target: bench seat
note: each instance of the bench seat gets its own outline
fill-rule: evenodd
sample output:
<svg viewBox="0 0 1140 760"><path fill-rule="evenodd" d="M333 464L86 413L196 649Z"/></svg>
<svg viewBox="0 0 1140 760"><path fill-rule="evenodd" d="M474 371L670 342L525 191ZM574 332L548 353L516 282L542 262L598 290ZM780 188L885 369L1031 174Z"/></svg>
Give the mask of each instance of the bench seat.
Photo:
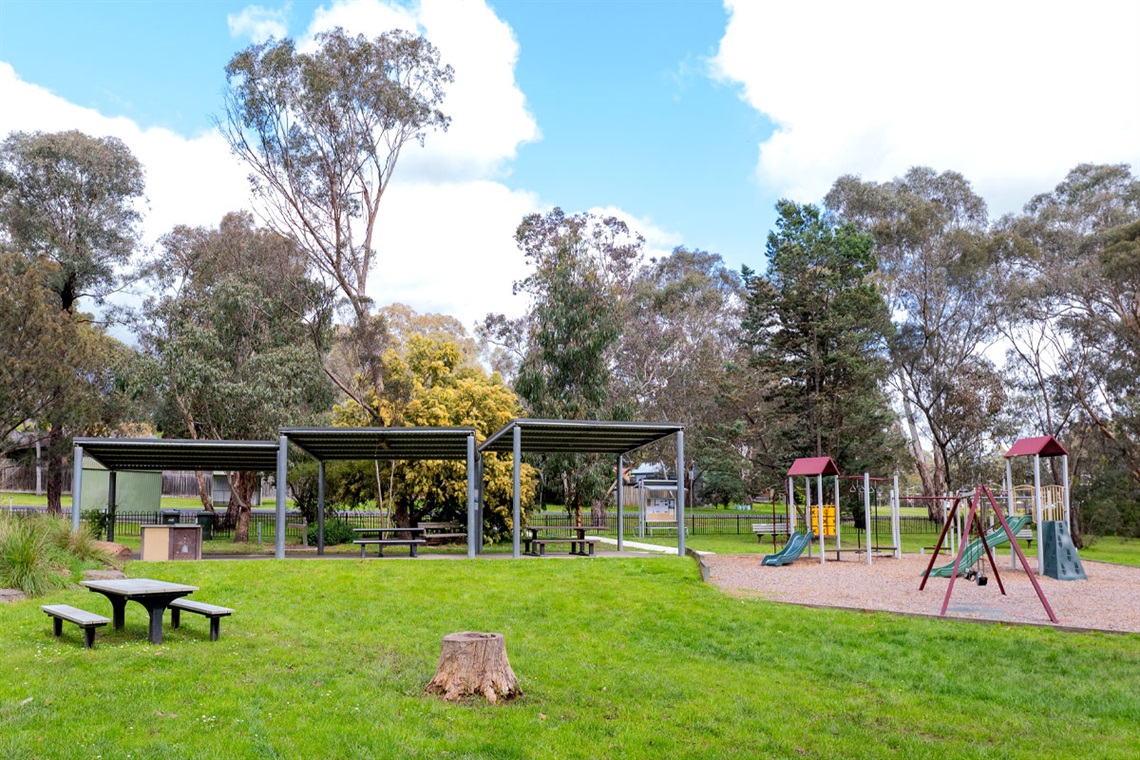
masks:
<svg viewBox="0 0 1140 760"><path fill-rule="evenodd" d="M205 616L210 620L210 641L217 641L220 634L220 618L232 615L234 610L228 608L184 598L172 600L169 606L171 610L171 627L177 630L180 626L180 612L185 611Z"/></svg>
<svg viewBox="0 0 1140 760"><path fill-rule="evenodd" d="M384 546L409 546L411 557L418 557L418 546L426 544L425 539L419 538L414 539L357 539L352 542L361 546L361 559L366 556L366 548L371 545L377 546L379 558L384 556L383 550Z"/></svg>
<svg viewBox="0 0 1140 760"><path fill-rule="evenodd" d="M586 555L585 547L588 546L588 552L589 556L593 556L595 552L595 545L599 541L595 538L534 538L529 541L532 547L532 554L535 556L544 556L546 544L570 544L570 552L575 554L575 545L581 544L583 548L579 553Z"/></svg>
<svg viewBox="0 0 1140 760"><path fill-rule="evenodd" d="M84 632L84 643L86 648L93 648L96 628L107 625L111 622L108 618L68 605L43 605L40 609L53 619L53 634L57 637L62 636L62 622L66 620L79 626Z"/></svg>

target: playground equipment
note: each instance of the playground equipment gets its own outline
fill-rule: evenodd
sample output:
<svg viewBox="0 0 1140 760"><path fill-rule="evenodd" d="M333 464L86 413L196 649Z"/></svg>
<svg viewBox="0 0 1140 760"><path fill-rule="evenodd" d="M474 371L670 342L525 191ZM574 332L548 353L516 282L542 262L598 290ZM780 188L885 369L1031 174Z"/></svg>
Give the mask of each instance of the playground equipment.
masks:
<svg viewBox="0 0 1140 760"><path fill-rule="evenodd" d="M896 558L901 558L901 534L898 480L897 473L893 478L873 477L867 472L860 476L840 476L844 479L862 481L862 490L864 505L865 552L867 565L873 565L873 557L876 552L888 551ZM879 526L880 490L879 483L891 483L888 502L890 510L889 519L891 541L889 545L882 544L879 537ZM875 493L874 505L872 505L871 493L873 489Z"/></svg>
<svg viewBox="0 0 1140 760"><path fill-rule="evenodd" d="M796 458L787 474L789 517L789 530L793 537L796 533L796 512L794 478L800 476L804 477L805 489L805 523L816 526L826 526L824 515L823 476L833 476L834 488L834 501L832 506L837 512L839 504L839 469L831 457ZM825 561L825 535L822 530L818 533L819 545L819 558L822 565ZM816 480L817 501L814 519L812 513L811 488L813 476ZM834 535L836 548L839 546L840 526L838 521L834 521ZM809 539L807 549L811 558L811 544Z"/></svg>
<svg viewBox="0 0 1140 760"><path fill-rule="evenodd" d="M965 577L969 568L979 561L984 551L983 541L976 539L968 544L961 556L961 566L959 575ZM986 535L985 544L992 548L1005 544L1008 538L1003 528L999 526ZM1009 519L1009 528L1015 535L1031 521L1031 517L1026 514ZM946 564L932 569L929 575L937 577L949 577L957 561L953 561ZM950 553L955 553L952 549Z"/></svg>
<svg viewBox="0 0 1140 760"><path fill-rule="evenodd" d="M784 547L778 552L763 557L761 564L765 566L781 566L792 562L799 558L815 537L813 533L793 533Z"/></svg>
<svg viewBox="0 0 1140 760"><path fill-rule="evenodd" d="M1069 534L1070 518L1070 486L1068 468L1068 452L1053 435L1019 439L1006 453L1006 474L1005 481L1009 513L1014 513L1020 505L1031 512L1037 535L1037 575L1044 574L1060 580L1075 580L1087 578ZM1033 457L1033 484L1016 486L1013 482L1012 458ZM1061 457L1061 484L1041 486L1041 460L1043 458ZM1011 567L1016 569L1016 557L1011 554ZM1046 526L1059 524L1064 528L1050 527L1046 536Z"/></svg>
<svg viewBox="0 0 1140 760"><path fill-rule="evenodd" d="M992 569L1002 595L1006 593L991 550L991 544L987 542L980 519L976 520L983 492L987 498L1013 550L1021 559L1023 566L1028 567L1015 535L988 486L980 483L976 488L970 507L963 536L968 537L971 526L976 528L979 540ZM961 544L952 567L948 587L941 610L940 615L946 615L956 578L964 568L963 561L968 545ZM952 520L957 512L958 504L957 499L951 510L950 520L944 526L934 551L923 575L919 590L923 590L930 576ZM1040 587L1034 574L1026 573L1030 580L1051 621L1055 623L1059 622Z"/></svg>

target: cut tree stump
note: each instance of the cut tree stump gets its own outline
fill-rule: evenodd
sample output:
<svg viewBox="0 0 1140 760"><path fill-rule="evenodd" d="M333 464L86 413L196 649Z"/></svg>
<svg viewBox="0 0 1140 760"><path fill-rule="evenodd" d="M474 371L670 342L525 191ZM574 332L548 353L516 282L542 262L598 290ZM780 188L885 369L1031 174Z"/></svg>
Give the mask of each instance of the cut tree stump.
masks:
<svg viewBox="0 0 1140 760"><path fill-rule="evenodd" d="M471 695L482 695L494 705L499 699L509 700L521 694L516 677L509 663L503 635L498 633L460 632L446 635L442 640L441 653L436 673L425 689L426 693L441 694L445 700L456 701Z"/></svg>

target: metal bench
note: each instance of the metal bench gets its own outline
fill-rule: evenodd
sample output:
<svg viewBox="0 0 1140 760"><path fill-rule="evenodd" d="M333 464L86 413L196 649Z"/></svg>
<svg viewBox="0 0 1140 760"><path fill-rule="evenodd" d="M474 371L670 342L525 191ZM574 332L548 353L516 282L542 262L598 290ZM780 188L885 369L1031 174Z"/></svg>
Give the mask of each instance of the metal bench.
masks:
<svg viewBox="0 0 1140 760"><path fill-rule="evenodd" d="M593 556L595 552L595 545L598 539L592 538L532 538L530 541L533 556L544 556L545 552L546 544L570 544L570 554L580 554L587 557L587 551L586 547L588 546L588 556ZM580 549L576 548L578 544L582 545Z"/></svg>
<svg viewBox="0 0 1140 760"><path fill-rule="evenodd" d="M89 649L93 648L96 628L107 625L112 621L108 618L68 605L45 605L40 608L53 619L53 634L57 637L62 636L62 624L64 620L75 624L83 630L85 647Z"/></svg>
<svg viewBox="0 0 1140 760"><path fill-rule="evenodd" d="M384 546L404 545L409 546L411 558L418 557L418 547L427 543L424 539L419 538L415 539L357 539L352 542L361 546L361 558L366 557L366 549L368 545L373 545L377 546L379 557L385 557L383 550Z"/></svg>
<svg viewBox="0 0 1140 760"><path fill-rule="evenodd" d="M171 610L171 629L178 629L180 625L180 612L184 611L205 616L210 620L210 641L217 641L220 633L220 618L234 614L232 609L184 598L180 598L172 601L169 606Z"/></svg>

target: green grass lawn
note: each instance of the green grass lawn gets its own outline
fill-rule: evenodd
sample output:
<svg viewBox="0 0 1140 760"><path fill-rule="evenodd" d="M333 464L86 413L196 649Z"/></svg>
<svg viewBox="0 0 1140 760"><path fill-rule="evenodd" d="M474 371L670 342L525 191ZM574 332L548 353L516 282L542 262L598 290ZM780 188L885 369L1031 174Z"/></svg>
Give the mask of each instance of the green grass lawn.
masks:
<svg viewBox="0 0 1140 760"><path fill-rule="evenodd" d="M728 597L701 581L688 559L652 558L638 560L462 561L243 561L128 565L127 573L199 585L198 597L237 608L217 643L209 643L206 620L192 615L157 648L145 642L145 615L139 604L128 605L125 630L100 632L95 650L85 651L74 625L56 640L38 604L50 600L109 614L107 600L79 589L0 608L0 757L210 758L419 757L475 758L729 757L1134 758L1140 754L1140 636L1093 634L810 609ZM502 631L524 695L514 702L449 704L420 693L435 670L441 636L463 630Z"/></svg>

